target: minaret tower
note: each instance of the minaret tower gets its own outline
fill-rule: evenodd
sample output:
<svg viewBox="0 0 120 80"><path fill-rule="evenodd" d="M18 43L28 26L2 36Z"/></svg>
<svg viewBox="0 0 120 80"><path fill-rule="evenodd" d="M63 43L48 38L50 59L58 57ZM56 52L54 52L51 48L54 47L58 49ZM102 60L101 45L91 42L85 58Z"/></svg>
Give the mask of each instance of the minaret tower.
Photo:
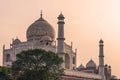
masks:
<svg viewBox="0 0 120 80"><path fill-rule="evenodd" d="M58 16L58 36L57 41L58 39L57 44L57 52L59 56L63 58L63 59L65 62L65 58L64 45L64 39L65 41L64 34L64 24L65 24L64 20L65 18L62 13ZM65 68L65 64L63 61L62 67Z"/></svg>
<svg viewBox="0 0 120 80"><path fill-rule="evenodd" d="M104 45L103 43L104 43L102 39L99 41L99 75L103 76L102 77L102 80L106 80L105 79L104 66L104 47L103 49Z"/></svg>

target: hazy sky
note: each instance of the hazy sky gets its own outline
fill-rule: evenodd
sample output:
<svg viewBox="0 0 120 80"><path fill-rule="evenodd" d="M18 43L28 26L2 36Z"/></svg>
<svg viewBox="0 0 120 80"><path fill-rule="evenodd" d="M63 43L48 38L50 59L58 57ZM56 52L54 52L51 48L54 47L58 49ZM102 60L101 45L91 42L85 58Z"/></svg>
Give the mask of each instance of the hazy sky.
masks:
<svg viewBox="0 0 120 80"><path fill-rule="evenodd" d="M66 40L64 41L70 44L72 40L73 44L74 42L73 49L77 48L78 49L77 58L77 65L78 67L81 63L84 65L92 58L96 63L98 66L98 60L99 50L98 43L101 38L105 41L104 45L105 52L104 50L105 56L105 63L110 64L112 67L112 73L120 77L120 26L120 0L0 0L0 49L0 53L1 65L2 63L2 47L4 43L8 49L11 42L12 42L12 38L16 38L17 37L22 41L26 41L26 31L30 24L31 24L40 17L40 10L43 10L43 17L53 26L55 30L57 36L57 17L62 10L63 15L64 13L65 19L65 36Z"/></svg>

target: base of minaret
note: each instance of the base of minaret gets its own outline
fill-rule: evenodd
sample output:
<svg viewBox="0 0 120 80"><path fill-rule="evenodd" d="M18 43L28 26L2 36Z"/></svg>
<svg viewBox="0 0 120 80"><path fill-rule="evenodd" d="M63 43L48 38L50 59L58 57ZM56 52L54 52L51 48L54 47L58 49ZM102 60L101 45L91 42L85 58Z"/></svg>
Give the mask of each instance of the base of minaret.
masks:
<svg viewBox="0 0 120 80"><path fill-rule="evenodd" d="M105 75L102 75L102 80L106 80Z"/></svg>
<svg viewBox="0 0 120 80"><path fill-rule="evenodd" d="M58 56L62 58L63 59L63 63L61 65L62 68L65 69L65 53L58 53Z"/></svg>

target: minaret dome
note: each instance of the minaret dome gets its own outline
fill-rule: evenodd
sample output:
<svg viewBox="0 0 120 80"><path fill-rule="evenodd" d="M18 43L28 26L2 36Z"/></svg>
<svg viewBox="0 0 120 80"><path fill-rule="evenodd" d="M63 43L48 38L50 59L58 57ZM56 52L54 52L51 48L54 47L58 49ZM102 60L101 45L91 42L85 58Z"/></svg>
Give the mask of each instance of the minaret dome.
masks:
<svg viewBox="0 0 120 80"><path fill-rule="evenodd" d="M64 20L65 18L63 14L61 13L58 17L59 20Z"/></svg>
<svg viewBox="0 0 120 80"><path fill-rule="evenodd" d="M101 38L99 42L100 43L104 43L104 42Z"/></svg>

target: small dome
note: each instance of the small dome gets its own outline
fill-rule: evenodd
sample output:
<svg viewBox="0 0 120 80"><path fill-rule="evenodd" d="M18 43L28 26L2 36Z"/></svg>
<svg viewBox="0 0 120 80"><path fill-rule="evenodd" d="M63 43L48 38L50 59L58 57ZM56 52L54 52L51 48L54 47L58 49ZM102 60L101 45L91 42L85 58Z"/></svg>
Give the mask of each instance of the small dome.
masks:
<svg viewBox="0 0 120 80"><path fill-rule="evenodd" d="M61 13L58 17L58 19L62 19L61 20L65 18L63 14Z"/></svg>
<svg viewBox="0 0 120 80"><path fill-rule="evenodd" d="M62 13L58 16L60 17L64 17Z"/></svg>
<svg viewBox="0 0 120 80"><path fill-rule="evenodd" d="M104 41L102 39L98 42L100 43L104 43Z"/></svg>
<svg viewBox="0 0 120 80"><path fill-rule="evenodd" d="M41 13L41 17L32 24L30 26L27 30L26 34L27 38L28 41L37 40L41 41L41 38L43 41L43 36L46 40L45 36L49 37L48 41L49 40L54 40L55 36L55 32L53 28L47 21L42 18L42 14Z"/></svg>
<svg viewBox="0 0 120 80"><path fill-rule="evenodd" d="M111 66L107 66L110 68L111 68Z"/></svg>
<svg viewBox="0 0 120 80"><path fill-rule="evenodd" d="M108 67L107 63L106 65L105 63L105 67Z"/></svg>
<svg viewBox="0 0 120 80"><path fill-rule="evenodd" d="M86 65L86 68L96 68L96 66L95 62L91 59Z"/></svg>
<svg viewBox="0 0 120 80"><path fill-rule="evenodd" d="M17 44L21 43L21 42L18 38L14 40L13 43L13 44Z"/></svg>
<svg viewBox="0 0 120 80"><path fill-rule="evenodd" d="M81 69L85 68L82 64L77 68Z"/></svg>

